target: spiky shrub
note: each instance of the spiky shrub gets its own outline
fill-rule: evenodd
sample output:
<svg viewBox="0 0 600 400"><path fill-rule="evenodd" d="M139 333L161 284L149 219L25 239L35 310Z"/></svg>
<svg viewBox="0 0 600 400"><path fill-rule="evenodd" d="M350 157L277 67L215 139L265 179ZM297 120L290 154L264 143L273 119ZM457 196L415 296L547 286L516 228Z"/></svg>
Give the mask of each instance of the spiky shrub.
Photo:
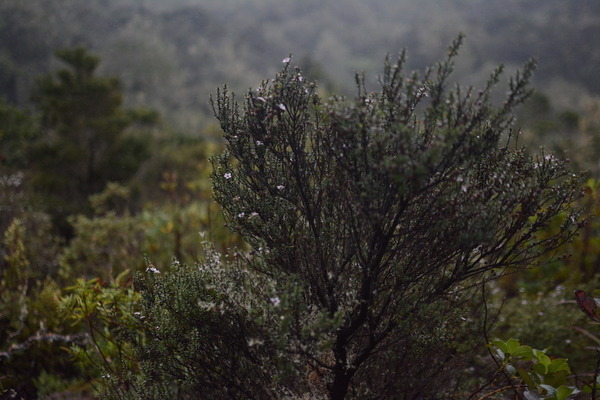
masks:
<svg viewBox="0 0 600 400"><path fill-rule="evenodd" d="M280 359L265 327L260 322L269 318L260 299L248 284L249 272L241 268L231 268L215 252L207 251L208 256L201 265L186 265L175 263L170 273L162 273L154 267L149 267L145 274L138 274L136 287L143 293L138 316L141 328L130 333L143 333L126 338L136 351L137 368L130 368L128 373L122 376L105 376L103 397L109 399L275 399L294 385L285 369L285 361ZM262 286L270 286L268 280L262 279Z"/></svg>
<svg viewBox="0 0 600 400"><path fill-rule="evenodd" d="M310 380L332 399L378 397L392 394L396 398L437 398L453 378L446 373L455 360L462 319L470 319L459 308L470 287L513 269L535 264L539 254L551 252L571 237L578 227L572 214L552 236L535 235L559 213L577 213L567 207L580 194L579 179L567 170L562 160L546 155L531 156L514 145L513 110L530 94L528 83L535 65L531 61L510 82L505 102L496 107L491 100L492 90L498 82L503 68L497 68L481 91L449 86L448 82L462 37L450 45L448 59L420 74L404 75L404 52L395 64L387 58L379 92L367 93L362 76L357 77L358 94L353 98L335 97L326 102L288 61L279 75L247 94L241 106L225 87L211 100L226 142L226 151L214 159L214 192L232 229L243 236L255 252L248 268L275 281L275 293L287 302L279 328L280 350L298 363L299 378L308 368Z"/></svg>

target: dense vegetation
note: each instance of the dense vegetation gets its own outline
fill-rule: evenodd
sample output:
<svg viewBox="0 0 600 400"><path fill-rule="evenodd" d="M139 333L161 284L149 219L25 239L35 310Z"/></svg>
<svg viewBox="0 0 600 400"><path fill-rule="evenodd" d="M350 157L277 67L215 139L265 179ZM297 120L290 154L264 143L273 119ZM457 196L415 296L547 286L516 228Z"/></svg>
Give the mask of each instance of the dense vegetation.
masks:
<svg viewBox="0 0 600 400"><path fill-rule="evenodd" d="M504 105L494 109L489 99L502 69L495 71L482 91L449 87L449 81L461 39L449 48L449 58L422 75L404 73L404 54L395 62L387 59L379 92L366 92L362 78L357 79L358 93L354 99L336 98L323 103L299 71L286 67L271 84L264 83L257 91L248 92L242 109L225 89L215 99L216 112L227 142L227 152L216 158L213 175L215 195L233 229L246 239L257 254L249 265L250 270L271 280L271 295L284 298L283 323L276 335L285 335L282 352L294 358L296 368L321 369L320 380L307 391L316 398L434 398L454 395L444 387L455 385L456 362L463 357L455 346L476 336L460 318L460 309L477 287L497 274L535 264L537 259L565 244L577 228L577 212L569 207L579 194L578 181L554 157L532 157L511 148L512 109L528 96L527 84L534 65L530 64L512 81ZM565 213L564 223L552 234L539 236L554 218ZM290 389L301 398L308 389L296 388L298 376Z"/></svg>
<svg viewBox="0 0 600 400"><path fill-rule="evenodd" d="M443 10L430 2L283 2L229 0L214 2L8 0L0 3L0 372L1 398L249 398L419 398L596 398L599 366L594 348L600 340L593 289L598 288L600 184L599 106L593 99L600 88L594 68L594 24L600 11L594 2L469 2L469 12L459 12L465 1L453 0ZM460 36L443 58L445 46L461 27L469 35L464 45ZM572 290L583 289L578 298L591 320L577 310ZM510 79L492 65L507 61ZM397 58L379 53L409 47ZM351 88L353 69L366 70ZM535 71L529 55L539 55L540 67ZM587 17L574 27L568 18Z"/></svg>

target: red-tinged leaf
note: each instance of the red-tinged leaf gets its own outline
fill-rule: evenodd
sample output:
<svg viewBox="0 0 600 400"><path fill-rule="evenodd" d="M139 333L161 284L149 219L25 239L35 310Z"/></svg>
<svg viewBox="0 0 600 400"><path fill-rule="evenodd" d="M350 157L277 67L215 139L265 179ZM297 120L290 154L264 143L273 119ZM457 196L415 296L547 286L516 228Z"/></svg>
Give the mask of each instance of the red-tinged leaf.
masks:
<svg viewBox="0 0 600 400"><path fill-rule="evenodd" d="M591 319L597 322L600 322L600 317L595 313L598 307L594 298L587 296L583 290L575 290L574 292L576 300L582 311Z"/></svg>

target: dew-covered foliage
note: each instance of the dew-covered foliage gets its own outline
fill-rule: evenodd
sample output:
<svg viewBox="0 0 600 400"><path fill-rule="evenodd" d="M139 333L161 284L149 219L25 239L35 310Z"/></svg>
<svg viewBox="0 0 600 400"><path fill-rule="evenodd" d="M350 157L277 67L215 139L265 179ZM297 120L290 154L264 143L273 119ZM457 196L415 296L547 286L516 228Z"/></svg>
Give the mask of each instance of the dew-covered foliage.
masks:
<svg viewBox="0 0 600 400"><path fill-rule="evenodd" d="M214 159L214 195L232 229L246 239L251 248L247 267L252 274L270 279L279 298L286 299L287 313L281 316L279 349L296 362L299 380L308 367L311 384L332 399L386 397L386 393L399 398L436 398L459 379L460 344L481 314L462 305L472 294L472 287L516 269L532 265L571 238L578 227L577 212L568 206L580 196L580 178L568 171L564 161L546 154L530 155L517 146L512 111L530 95L528 84L535 65L531 61L509 81L505 102L494 105L491 93L500 80L502 68L496 69L482 90L449 84L454 61L462 40L461 36L451 45L447 59L421 73L405 73L403 52L395 62L387 57L378 92L366 92L363 76L357 76L357 93L354 98L334 97L325 101L318 96L315 84L308 82L287 58L280 74L246 94L241 103L225 87L211 100L226 143L226 151ZM552 235L537 236L559 215L563 215L562 224Z"/></svg>

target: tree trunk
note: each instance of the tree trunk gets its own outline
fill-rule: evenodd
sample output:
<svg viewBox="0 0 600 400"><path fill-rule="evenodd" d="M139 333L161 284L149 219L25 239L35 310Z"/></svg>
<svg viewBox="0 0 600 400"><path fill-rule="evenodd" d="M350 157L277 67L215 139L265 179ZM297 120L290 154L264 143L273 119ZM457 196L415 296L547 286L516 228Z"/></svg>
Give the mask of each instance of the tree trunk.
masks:
<svg viewBox="0 0 600 400"><path fill-rule="evenodd" d="M336 369L333 382L329 385L329 395L332 400L343 400L347 394L352 374L341 368L337 370Z"/></svg>

